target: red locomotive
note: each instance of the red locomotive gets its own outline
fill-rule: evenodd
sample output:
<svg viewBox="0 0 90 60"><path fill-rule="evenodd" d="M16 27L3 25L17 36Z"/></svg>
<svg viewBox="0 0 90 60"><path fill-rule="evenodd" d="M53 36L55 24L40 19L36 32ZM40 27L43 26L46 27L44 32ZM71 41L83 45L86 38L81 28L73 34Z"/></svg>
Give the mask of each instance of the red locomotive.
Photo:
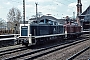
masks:
<svg viewBox="0 0 90 60"><path fill-rule="evenodd" d="M80 24L79 19L75 20L71 20L67 15L66 20L65 25L64 25L66 37L70 38L73 37L77 37L81 35L82 34L81 31L82 28Z"/></svg>

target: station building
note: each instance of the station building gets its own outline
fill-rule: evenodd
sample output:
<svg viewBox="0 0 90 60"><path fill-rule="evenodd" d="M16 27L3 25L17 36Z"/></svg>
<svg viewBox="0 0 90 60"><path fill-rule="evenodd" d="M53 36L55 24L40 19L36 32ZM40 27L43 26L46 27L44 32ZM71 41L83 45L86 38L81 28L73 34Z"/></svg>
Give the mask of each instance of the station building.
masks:
<svg viewBox="0 0 90 60"><path fill-rule="evenodd" d="M79 16L82 27L83 25L83 30L89 30L90 28L90 4L87 9Z"/></svg>

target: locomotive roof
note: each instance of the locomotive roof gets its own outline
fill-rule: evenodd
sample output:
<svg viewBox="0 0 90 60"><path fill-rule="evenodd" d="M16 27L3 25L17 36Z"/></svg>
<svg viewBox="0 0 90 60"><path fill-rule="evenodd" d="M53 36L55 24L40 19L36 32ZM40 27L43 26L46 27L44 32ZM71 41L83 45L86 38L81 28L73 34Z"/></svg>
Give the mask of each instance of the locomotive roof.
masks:
<svg viewBox="0 0 90 60"><path fill-rule="evenodd" d="M29 24L47 24L54 25L58 25L60 24L56 21L51 19L44 19L37 21L38 20L34 20Z"/></svg>
<svg viewBox="0 0 90 60"><path fill-rule="evenodd" d="M37 19L39 21L45 19L46 19L50 20L55 21L61 24L64 24L65 20L66 19L58 19L52 16L44 16L46 15L39 17ZM36 21L36 19L37 18L33 18L29 19L31 21L29 22Z"/></svg>

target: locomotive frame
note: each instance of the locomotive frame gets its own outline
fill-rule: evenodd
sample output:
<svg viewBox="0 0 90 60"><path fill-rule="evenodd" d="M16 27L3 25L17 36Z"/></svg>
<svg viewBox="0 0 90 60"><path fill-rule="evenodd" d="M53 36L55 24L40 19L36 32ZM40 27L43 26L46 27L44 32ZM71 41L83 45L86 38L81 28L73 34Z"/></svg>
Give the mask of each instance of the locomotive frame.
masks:
<svg viewBox="0 0 90 60"><path fill-rule="evenodd" d="M74 27L70 27L74 25L69 25L69 29L73 30L72 31L70 31L67 29L67 33L64 26L64 25L58 23L57 21L49 19L44 19L42 20L36 22L38 23L34 22L36 23L26 24L20 24L20 35L18 40L20 44L20 41L22 45L29 46L38 44L42 44L48 41L50 41L60 39L66 39L70 38L75 37L75 38L81 36L79 35L83 35L82 34L81 30L80 30L82 28L80 26L80 29L79 29L80 31L77 31L78 29L75 28L76 25ZM75 32L74 29L76 30ZM67 28L67 24L66 27ZM78 28L78 25L77 26Z"/></svg>
<svg viewBox="0 0 90 60"><path fill-rule="evenodd" d="M35 44L40 44L41 43L47 42L47 41L54 40L54 39L60 38L60 39L66 37L64 36L65 34L64 34L64 28L62 24L59 24L55 21L54 20L47 20L47 19L45 19L43 20L43 24L40 23L40 24L20 24L20 36L19 36L19 39L23 45L29 46L28 45L35 45ZM50 21L53 23L51 24ZM47 21L49 21L47 22ZM49 23L48 23L49 22Z"/></svg>

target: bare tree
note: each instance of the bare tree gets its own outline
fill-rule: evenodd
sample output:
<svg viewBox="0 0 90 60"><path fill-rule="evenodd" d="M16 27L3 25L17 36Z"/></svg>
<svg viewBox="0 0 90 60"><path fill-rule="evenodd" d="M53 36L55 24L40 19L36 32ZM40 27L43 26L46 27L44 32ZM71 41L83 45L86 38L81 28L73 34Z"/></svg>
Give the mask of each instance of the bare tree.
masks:
<svg viewBox="0 0 90 60"><path fill-rule="evenodd" d="M5 29L6 25L6 21L4 19L0 18L0 30Z"/></svg>
<svg viewBox="0 0 90 60"><path fill-rule="evenodd" d="M17 29L18 31L19 27L21 20L21 13L19 9L13 7L13 8L10 9L8 15L7 13L7 18L9 25L10 30L11 29L15 29L15 28L17 25Z"/></svg>

